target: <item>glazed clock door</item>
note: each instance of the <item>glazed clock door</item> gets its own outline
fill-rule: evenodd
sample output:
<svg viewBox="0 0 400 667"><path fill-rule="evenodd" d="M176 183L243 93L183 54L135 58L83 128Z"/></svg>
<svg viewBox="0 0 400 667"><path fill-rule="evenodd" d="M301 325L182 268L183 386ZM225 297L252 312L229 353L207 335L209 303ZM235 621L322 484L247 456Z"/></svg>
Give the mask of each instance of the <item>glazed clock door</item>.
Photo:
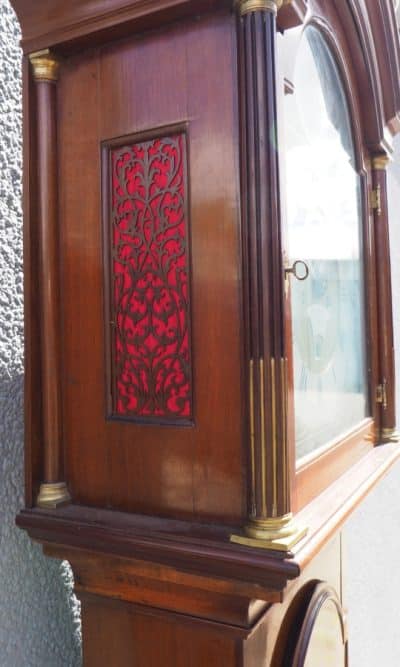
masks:
<svg viewBox="0 0 400 667"><path fill-rule="evenodd" d="M329 44L318 28L311 25L302 30L298 28L290 32L287 44L282 43L282 53L286 56L282 112L284 131L284 202L287 263L286 278L289 318L288 353L291 359L293 390L295 457L299 467L306 464L368 422L370 412L367 370L364 268L363 203L363 185L354 144L352 121L342 76Z"/></svg>

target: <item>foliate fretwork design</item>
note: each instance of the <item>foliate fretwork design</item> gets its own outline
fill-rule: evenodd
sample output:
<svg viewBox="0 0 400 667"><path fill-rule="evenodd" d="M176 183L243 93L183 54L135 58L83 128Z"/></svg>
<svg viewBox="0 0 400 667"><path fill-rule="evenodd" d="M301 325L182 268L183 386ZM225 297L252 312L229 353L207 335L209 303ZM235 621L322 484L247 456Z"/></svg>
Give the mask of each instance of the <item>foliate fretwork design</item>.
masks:
<svg viewBox="0 0 400 667"><path fill-rule="evenodd" d="M191 363L189 312L189 261L186 180L186 139L184 133L137 143L112 149L110 158L112 191L111 204L112 279L113 373L113 413L120 416L159 420L190 419L192 414Z"/></svg>

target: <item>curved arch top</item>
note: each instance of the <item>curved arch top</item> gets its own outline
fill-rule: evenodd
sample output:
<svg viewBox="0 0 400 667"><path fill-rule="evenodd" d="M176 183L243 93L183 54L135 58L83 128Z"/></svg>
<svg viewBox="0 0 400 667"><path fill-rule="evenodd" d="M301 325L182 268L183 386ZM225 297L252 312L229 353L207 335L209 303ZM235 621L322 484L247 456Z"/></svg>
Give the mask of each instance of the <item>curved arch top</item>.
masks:
<svg viewBox="0 0 400 667"><path fill-rule="evenodd" d="M372 153L391 152L392 136L400 130L400 46L394 5L391 0L338 0L328 6L320 0L310 0L306 1L290 0L282 9L278 17L279 27L284 30L312 19L328 20L346 43L355 72L359 96L362 103L362 118L366 142Z"/></svg>
<svg viewBox="0 0 400 667"><path fill-rule="evenodd" d="M374 41L377 46L376 51L377 63L382 87L385 122L394 134L400 130L400 62L399 31L393 4L384 0L376 0L376 2L368 2L368 10L374 37Z"/></svg>

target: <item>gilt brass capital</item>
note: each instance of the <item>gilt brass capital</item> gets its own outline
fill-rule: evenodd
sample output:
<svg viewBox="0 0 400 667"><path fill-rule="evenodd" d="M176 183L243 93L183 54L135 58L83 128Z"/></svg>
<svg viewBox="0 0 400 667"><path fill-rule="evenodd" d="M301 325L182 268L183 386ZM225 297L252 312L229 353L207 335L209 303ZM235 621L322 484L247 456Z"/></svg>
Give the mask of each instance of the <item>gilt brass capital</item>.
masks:
<svg viewBox="0 0 400 667"><path fill-rule="evenodd" d="M44 81L53 83L58 80L59 62L50 52L49 49L48 49L30 54L29 59L32 66L33 76L36 81Z"/></svg>
<svg viewBox="0 0 400 667"><path fill-rule="evenodd" d="M262 11L267 11L272 13L276 15L278 10L283 4L283 0L239 0L238 7L239 5L239 11L242 16L251 12Z"/></svg>
<svg viewBox="0 0 400 667"><path fill-rule="evenodd" d="M65 482L57 482L53 483L41 483L39 494L37 500L37 506L43 508L56 508L69 502L70 502L71 498Z"/></svg>
<svg viewBox="0 0 400 667"><path fill-rule="evenodd" d="M387 154L382 154L372 157L372 168L375 170L385 170L390 162L390 158Z"/></svg>

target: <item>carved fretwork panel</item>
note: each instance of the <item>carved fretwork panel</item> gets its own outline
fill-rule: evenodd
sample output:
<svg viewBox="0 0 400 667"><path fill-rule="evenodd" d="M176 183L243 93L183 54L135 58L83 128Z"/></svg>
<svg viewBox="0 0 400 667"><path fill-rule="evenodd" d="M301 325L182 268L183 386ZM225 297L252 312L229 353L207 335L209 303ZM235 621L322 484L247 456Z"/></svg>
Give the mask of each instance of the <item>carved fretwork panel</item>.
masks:
<svg viewBox="0 0 400 667"><path fill-rule="evenodd" d="M122 144L107 146L107 176L106 242L107 254L106 263L110 324L110 370L109 374L110 392L109 410L113 416L154 422L191 420L192 414L191 348L190 333L189 270L189 251L186 170L186 136L183 132L155 138L128 138Z"/></svg>

